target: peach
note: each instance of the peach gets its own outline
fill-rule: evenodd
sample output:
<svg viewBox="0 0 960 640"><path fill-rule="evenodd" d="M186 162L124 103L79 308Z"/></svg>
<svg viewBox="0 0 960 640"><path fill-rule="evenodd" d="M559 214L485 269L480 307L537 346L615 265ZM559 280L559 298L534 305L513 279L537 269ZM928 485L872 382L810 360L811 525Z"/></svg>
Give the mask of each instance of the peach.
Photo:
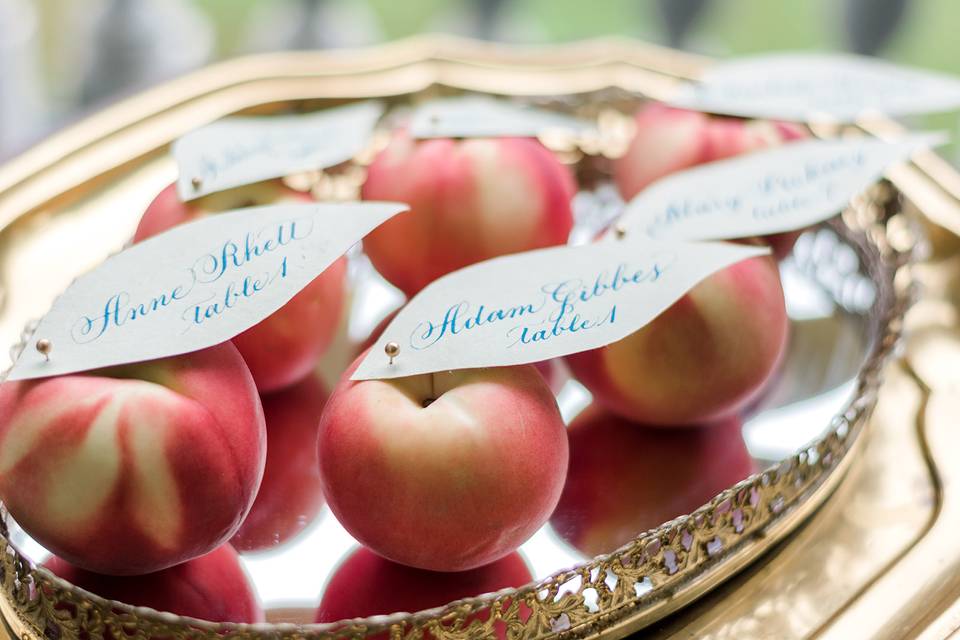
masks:
<svg viewBox="0 0 960 640"><path fill-rule="evenodd" d="M639 110L635 117L636 132L625 154L614 162L613 175L621 196L628 201L653 182L669 174L701 164L735 156L806 137L804 129L791 123L747 120L725 117L718 117L671 107L658 103L650 103Z"/></svg>
<svg viewBox="0 0 960 640"><path fill-rule="evenodd" d="M375 267L386 279L410 296L446 273L489 258L566 243L573 224L570 202L576 188L570 171L536 140L523 138L471 139L459 141L448 139L414 140L401 130L371 164L361 195L365 200L390 200L408 203L412 210L383 224L365 238L362 245Z"/></svg>
<svg viewBox="0 0 960 640"><path fill-rule="evenodd" d="M653 182L672 173L698 165L747 153L807 137L806 130L793 123L711 116L701 113L671 107L658 103L650 103L638 111L635 117L636 133L626 153L612 164L614 179L622 197L629 201ZM779 260L788 255L800 231L769 235L766 239Z"/></svg>
<svg viewBox="0 0 960 640"><path fill-rule="evenodd" d="M288 386L308 375L333 338L343 309L347 259L341 257L276 312L233 339L249 367L259 389L265 393ZM138 242L175 226L203 216L242 207L272 204L307 203L312 202L311 196L286 187L280 180L271 180L205 196L187 203L180 202L174 184L165 188L146 209L134 236L134 241Z"/></svg>
<svg viewBox="0 0 960 640"><path fill-rule="evenodd" d="M533 366L524 366L448 371L387 380L350 381L359 359L347 371L330 398L320 423L318 447L324 494L333 513L352 536L385 558L410 566L436 571L462 571L491 563L515 550L547 520L561 492L568 456L565 428L554 398L539 372Z"/></svg>
<svg viewBox="0 0 960 640"><path fill-rule="evenodd" d="M263 613L236 553L230 546L225 544L207 554L173 567L142 576L108 576L90 572L75 566L54 555L43 564L51 572L74 585L105 598L174 614L215 622L254 623L264 621Z"/></svg>
<svg viewBox="0 0 960 640"><path fill-rule="evenodd" d="M762 149L777 146L783 143L798 140L807 137L806 132L798 125L791 123L761 120L747 120L723 117L710 117L707 123L702 157L700 162L710 162L748 153Z"/></svg>
<svg viewBox="0 0 960 640"><path fill-rule="evenodd" d="M324 503L319 473L316 444L318 425L328 395L317 375L311 375L293 386L261 397L267 430L267 455L263 480L251 510L230 543L241 552L269 549L284 543L300 532L317 517Z"/></svg>
<svg viewBox="0 0 960 640"><path fill-rule="evenodd" d="M723 490L750 475L755 469L741 434L740 419L733 418L714 424L681 429L658 429L635 424L593 405L574 420L569 428L570 464L564 491L551 520L551 527L574 547L590 556L612 552L639 534L701 506Z"/></svg>
<svg viewBox="0 0 960 640"><path fill-rule="evenodd" d="M185 355L78 374L0 384L0 496L11 514L30 535L55 554L80 567L105 574L130 575L157 571L208 553L234 535L255 498L265 463L265 433L263 413L251 375L235 347L230 342Z"/></svg>
<svg viewBox="0 0 960 640"><path fill-rule="evenodd" d="M412 613L445 605L456 600L525 585L533 579L521 556L514 552L493 563L467 571L439 573L403 566L382 558L362 546L350 554L334 572L327 585L316 615L316 622L330 622L402 612ZM472 618L483 620L489 618L489 611L482 611ZM497 628L497 636L505 638L505 628Z"/></svg>
<svg viewBox="0 0 960 640"><path fill-rule="evenodd" d="M664 425L687 425L720 419L735 413L755 396L774 372L784 352L788 333L788 321L777 264L769 255L738 262L706 278L650 323L623 339L601 348L566 356L572 374L591 391L595 400L617 414L637 422Z"/></svg>
<svg viewBox="0 0 960 640"><path fill-rule="evenodd" d="M635 116L636 131L624 155L613 162L613 176L618 189L624 200L630 200L653 182L667 175L706 162L704 142L710 117L703 113L673 108L653 102L640 109Z"/></svg>

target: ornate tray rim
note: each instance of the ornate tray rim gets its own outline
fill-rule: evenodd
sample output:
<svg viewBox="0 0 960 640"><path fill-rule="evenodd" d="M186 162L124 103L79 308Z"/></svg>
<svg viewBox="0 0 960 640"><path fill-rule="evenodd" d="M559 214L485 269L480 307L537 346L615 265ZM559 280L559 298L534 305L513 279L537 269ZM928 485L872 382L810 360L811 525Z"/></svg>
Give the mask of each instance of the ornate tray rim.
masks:
<svg viewBox="0 0 960 640"><path fill-rule="evenodd" d="M370 635L390 629L392 637L416 637L419 629L438 637L477 636L462 623L470 613L488 607L507 621L509 637L621 637L675 611L737 572L786 536L818 508L841 481L863 443L863 427L874 404L882 367L899 340L902 318L913 296L907 269L916 251L901 252L889 245L880 226L854 233L835 223L863 257L876 252L871 275L880 289L882 315L873 319L879 328L860 375L855 400L834 420L829 433L800 452L728 489L698 510L641 535L621 549L522 588L464 600L427 612L381 616L363 621L317 625L234 625L192 620L108 601L80 590L33 566L9 544L5 524L0 530L1 613L19 638L48 637L70 619L53 606L68 600L83 613L84 624L130 628L131 623L148 636L232 636L341 637ZM0 168L0 230L45 203L110 177L111 172L161 148L200 121L262 106L267 94L272 104L296 100L357 98L412 93L436 84L508 95L573 94L618 88L657 98L680 78L695 76L705 60L649 45L622 40L601 40L554 47L513 47L431 35L360 51L280 53L239 59L210 67L119 103L58 134ZM583 591L592 587L607 606L591 614L584 606ZM626 578L649 579L658 587L638 597ZM706 545L711 539L721 540L722 551L710 554ZM559 595L564 584L580 579L578 589ZM522 604L534 612L524 623L519 616ZM619 578L612 588L604 579L612 572Z"/></svg>

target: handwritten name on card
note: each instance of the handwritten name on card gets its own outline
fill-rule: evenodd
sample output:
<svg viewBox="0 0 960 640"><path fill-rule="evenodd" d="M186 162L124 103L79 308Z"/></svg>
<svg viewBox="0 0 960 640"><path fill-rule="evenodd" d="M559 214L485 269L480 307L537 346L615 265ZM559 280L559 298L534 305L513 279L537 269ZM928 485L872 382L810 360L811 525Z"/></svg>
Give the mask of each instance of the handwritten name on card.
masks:
<svg viewBox="0 0 960 640"><path fill-rule="evenodd" d="M49 360L34 349L25 349L9 374L11 380L58 375L187 353L227 341L261 321L285 304L348 249L378 225L407 208L405 204L377 202L358 203L305 204L253 207L208 217L177 227L127 249L76 280L56 301L41 321L33 337L50 341L54 349Z"/></svg>
<svg viewBox="0 0 960 640"><path fill-rule="evenodd" d="M800 121L828 119L840 122L853 122L861 117L879 113L896 116L944 111L960 108L960 78L901 66L872 58L843 54L807 53L778 53L731 60L708 68L699 82L686 85L669 101L673 105L690 109L738 116Z"/></svg>
<svg viewBox="0 0 960 640"><path fill-rule="evenodd" d="M392 378L441 370L530 363L600 347L626 337L656 317L707 275L742 260L770 253L767 248L725 243L662 243L641 238L612 243L557 247L494 258L451 273L426 287L398 313L357 369L352 379ZM382 348L389 342L400 344L400 351L391 365Z"/></svg>
<svg viewBox="0 0 960 640"><path fill-rule="evenodd" d="M322 169L347 161L362 151L367 144L384 109L382 104L375 102L363 102L303 115L242 117L226 118L187 134L174 143L172 151L179 168L177 187L179 197L185 201L215 192L308 170Z"/></svg>
<svg viewBox="0 0 960 640"><path fill-rule="evenodd" d="M432 100L415 109L410 125L411 135L416 138L458 137L534 137L557 131L578 134L594 128L593 123L561 113L500 100L485 96L464 96Z"/></svg>
<svg viewBox="0 0 960 640"><path fill-rule="evenodd" d="M616 226L627 233L639 232L651 238L677 240L715 240L750 237L801 229L835 216L857 195L879 179L888 168L907 160L916 152L942 142L946 138L937 134L916 134L889 142L863 136L833 140L808 140L707 164L674 174L657 181L629 202Z"/></svg>

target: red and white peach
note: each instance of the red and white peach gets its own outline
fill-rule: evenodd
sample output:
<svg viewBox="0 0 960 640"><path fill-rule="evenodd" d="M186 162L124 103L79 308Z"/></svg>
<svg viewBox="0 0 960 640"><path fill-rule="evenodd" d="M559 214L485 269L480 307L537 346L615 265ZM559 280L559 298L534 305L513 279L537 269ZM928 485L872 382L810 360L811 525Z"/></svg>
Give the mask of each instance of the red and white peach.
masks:
<svg viewBox="0 0 960 640"><path fill-rule="evenodd" d="M72 584L102 597L135 606L149 607L155 610L215 622L254 623L263 622L264 616L254 592L234 550L226 544L205 555L167 569L140 576L109 576L86 571L55 556L45 561L44 566L54 574Z"/></svg>
<svg viewBox="0 0 960 640"><path fill-rule="evenodd" d="M361 547L350 554L334 572L327 585L316 613L316 622L330 622L402 612L412 613L445 605L458 599L490 593L511 587L520 587L533 580L530 572L520 555L514 552L493 563L467 571L441 573L412 568L383 559L368 549ZM490 613L484 610L475 619L486 620Z"/></svg>
<svg viewBox="0 0 960 640"><path fill-rule="evenodd" d="M362 245L375 267L386 279L410 296L444 274L488 258L566 243L573 223L570 203L576 189L571 172L536 140L524 138L436 139L417 141L401 130L371 164L361 195L366 200L389 200L409 203L411 210L384 223L365 238Z"/></svg>
<svg viewBox="0 0 960 640"><path fill-rule="evenodd" d="M265 433L262 410L251 375L233 344L227 343L185 355L90 372L0 385L0 496L13 517L38 542L68 562L98 573L125 575L152 573L207 553L233 536L253 502L264 469Z"/></svg>
<svg viewBox="0 0 960 640"><path fill-rule="evenodd" d="M567 356L566 360L572 373L593 394L595 401L621 416L637 422L661 425L688 425L717 420L734 414L758 394L776 369L785 350L788 331L788 321L777 263L768 255L740 262L715 273L702 281L653 321L621 340L600 348Z"/></svg>
<svg viewBox="0 0 960 640"><path fill-rule="evenodd" d="M613 177L621 196L628 202L650 184L662 177L707 161L705 150L706 133L710 117L704 113L673 108L657 103L652 103L638 110L635 116L635 133L624 155L613 162Z"/></svg>
<svg viewBox="0 0 960 640"><path fill-rule="evenodd" d="M531 366L448 371L388 380L350 381L359 360L351 366L331 396L320 423L318 447L325 498L338 520L357 540L385 558L414 567L437 571L462 571L494 562L519 547L547 520L561 492L568 455L565 428L552 393L537 370Z"/></svg>
<svg viewBox="0 0 960 640"><path fill-rule="evenodd" d="M718 423L682 429L659 429L630 422L593 405L572 422L569 429L570 465L563 494L550 522L554 530L574 547L590 556L612 552L639 534L683 514L691 512L754 471L754 464L742 437L740 420L734 417Z"/></svg>
<svg viewBox="0 0 960 640"><path fill-rule="evenodd" d="M287 386L305 377L312 369L333 338L340 319L345 297L346 259L341 257L276 312L233 339L248 365L259 389L266 393ZM175 226L201 217L236 208L274 204L312 203L310 195L288 188L280 180L270 180L208 195L186 203L179 201L174 184L163 190L147 208L135 233L134 241L138 242Z"/></svg>
<svg viewBox="0 0 960 640"><path fill-rule="evenodd" d="M266 425L267 453L264 475L254 503L242 525L231 540L231 545L241 552L255 551L273 548L286 542L298 534L317 517L324 503L320 480L316 445L319 421L328 395L317 375L311 375L290 388L261 396Z"/></svg>
<svg viewBox="0 0 960 640"><path fill-rule="evenodd" d="M703 113L674 108L658 103L650 103L638 111L635 117L636 132L625 154L613 162L614 179L622 198L630 200L655 181L672 173L698 165L760 150L807 137L806 131L800 126L785 122L712 116ZM765 237L778 259L789 254L800 231L775 234Z"/></svg>
<svg viewBox="0 0 960 640"><path fill-rule="evenodd" d="M805 131L800 127L790 123L711 116L703 113L675 108L658 103L650 103L639 110L635 116L636 131L625 154L613 163L613 175L621 196L629 201L653 182L669 174L701 164L735 156L806 137Z"/></svg>

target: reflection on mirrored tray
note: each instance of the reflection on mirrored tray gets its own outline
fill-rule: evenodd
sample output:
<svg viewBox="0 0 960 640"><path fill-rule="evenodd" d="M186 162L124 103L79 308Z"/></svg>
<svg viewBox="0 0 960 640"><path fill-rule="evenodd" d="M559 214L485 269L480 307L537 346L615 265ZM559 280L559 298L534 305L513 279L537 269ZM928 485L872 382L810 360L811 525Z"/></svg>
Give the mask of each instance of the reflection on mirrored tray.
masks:
<svg viewBox="0 0 960 640"><path fill-rule="evenodd" d="M562 497L550 521L514 554L490 566L460 575L439 576L391 564L360 548L323 503L315 461L316 424L326 395L313 379L292 388L264 407L270 424L266 478L252 513L232 542L241 555L241 563L270 619L306 622L363 616L374 612L347 605L379 598L378 607L406 611L432 607L457 598L522 584L615 549L642 532L699 507L723 489L798 450L823 433L851 396L870 338L868 315L876 294L872 282L862 274L857 254L826 227L804 233L780 268L790 322L789 346L776 377L742 414L703 428L642 428L591 406L590 393L570 376L563 361L552 361L542 367L569 427L570 467ZM342 363L403 300L403 296L378 276L361 252L351 252L352 304L335 361ZM577 195L577 224L571 241L586 242L608 224L619 207L613 191L606 186ZM119 600L133 588L129 582L92 581L85 585L83 574L67 575L81 586ZM48 553L11 522L11 541L36 562L49 562ZM145 576L136 589L150 589L155 577Z"/></svg>

